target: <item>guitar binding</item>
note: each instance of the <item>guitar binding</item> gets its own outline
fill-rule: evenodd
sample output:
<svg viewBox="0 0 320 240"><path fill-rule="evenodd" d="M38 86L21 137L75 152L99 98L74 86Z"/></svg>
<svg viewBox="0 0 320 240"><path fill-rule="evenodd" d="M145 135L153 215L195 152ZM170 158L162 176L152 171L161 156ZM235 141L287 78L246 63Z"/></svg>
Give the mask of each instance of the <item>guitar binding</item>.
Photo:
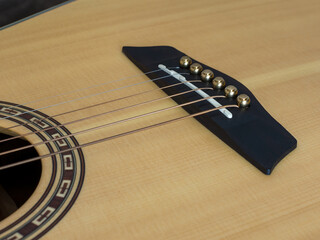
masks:
<svg viewBox="0 0 320 240"><path fill-rule="evenodd" d="M223 78L227 85L235 86L239 93L247 95L251 101L250 106L243 108L230 108L226 109L233 115L230 119L219 111L212 112L194 117L199 122L237 152L257 168L265 174L270 175L275 166L287 155L297 147L297 140L279 123L266 111L251 92L251 91L238 81L231 77L217 70L191 58L193 63L199 63L204 69L212 71L214 77ZM122 50L125 55L143 72L151 79L159 79L153 82L159 87L162 88L179 82L178 77L173 75L168 75L168 71L164 71L163 66L169 69L179 66L180 59L187 55L170 46L140 47L129 47L125 46ZM209 101L203 101L181 107L190 114L196 113L214 108ZM173 97L172 98L177 104L181 104L203 98L196 91ZM182 74L186 80L201 80L200 69L199 74L190 74L190 67L182 66L173 70ZM162 89L168 96L189 90L191 88L185 84L182 84ZM236 98L219 98L218 102L222 105L237 105ZM208 96L220 96L225 94L223 88L212 90L203 90ZM207 80L192 83L198 88L202 88L212 86L212 80Z"/></svg>

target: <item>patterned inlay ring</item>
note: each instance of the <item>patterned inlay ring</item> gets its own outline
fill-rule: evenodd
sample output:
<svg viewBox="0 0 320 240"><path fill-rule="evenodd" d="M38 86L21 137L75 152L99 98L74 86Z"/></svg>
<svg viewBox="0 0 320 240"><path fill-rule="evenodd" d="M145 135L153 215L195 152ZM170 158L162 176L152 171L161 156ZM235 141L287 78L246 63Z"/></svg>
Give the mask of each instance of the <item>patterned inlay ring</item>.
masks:
<svg viewBox="0 0 320 240"><path fill-rule="evenodd" d="M72 206L76 200L80 192L84 180L85 168L83 153L81 148L68 150L68 149L80 145L73 136L64 138L54 141L50 141L45 144L49 153L64 151L62 153L51 156L53 157L44 160L52 163L50 180L49 179L45 190L40 194L38 199L32 203L32 207L26 210L20 215L0 229L0 239L10 240L29 239L38 239L51 229L62 219ZM0 102L0 117L5 119L22 125L35 133L42 141L53 140L62 136L70 135L71 133L57 121L38 111L33 110L27 107L5 102Z"/></svg>

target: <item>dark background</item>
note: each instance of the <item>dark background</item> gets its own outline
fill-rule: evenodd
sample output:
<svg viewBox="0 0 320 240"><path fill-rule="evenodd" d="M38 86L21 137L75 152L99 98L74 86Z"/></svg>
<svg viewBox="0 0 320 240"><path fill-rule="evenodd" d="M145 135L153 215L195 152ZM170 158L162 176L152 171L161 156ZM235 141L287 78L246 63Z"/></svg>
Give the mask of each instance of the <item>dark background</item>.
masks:
<svg viewBox="0 0 320 240"><path fill-rule="evenodd" d="M4 26L12 23L42 11L67 1L69 0L0 0L0 28Z"/></svg>

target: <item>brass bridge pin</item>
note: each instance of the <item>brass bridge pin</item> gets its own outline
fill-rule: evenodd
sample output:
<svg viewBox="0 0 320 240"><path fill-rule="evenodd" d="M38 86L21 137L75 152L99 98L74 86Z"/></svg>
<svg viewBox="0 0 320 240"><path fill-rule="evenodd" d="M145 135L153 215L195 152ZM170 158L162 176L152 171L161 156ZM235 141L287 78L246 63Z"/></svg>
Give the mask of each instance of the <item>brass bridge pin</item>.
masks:
<svg viewBox="0 0 320 240"><path fill-rule="evenodd" d="M201 65L198 63L193 63L192 65L191 63L190 70L191 74L197 75L201 73L203 69L202 65Z"/></svg>
<svg viewBox="0 0 320 240"><path fill-rule="evenodd" d="M189 68L189 67L192 63L192 59L190 57L186 56L182 56L180 59L179 64L180 62L180 67L183 68Z"/></svg>
<svg viewBox="0 0 320 240"><path fill-rule="evenodd" d="M213 81L212 80L214 76L214 73L210 70L208 69L206 69L201 72L201 77L202 81L207 82Z"/></svg>
<svg viewBox="0 0 320 240"><path fill-rule="evenodd" d="M236 87L232 85L228 85L225 89L225 96L229 98L234 98L236 95L237 97L238 91Z"/></svg>
<svg viewBox="0 0 320 240"><path fill-rule="evenodd" d="M244 108L248 107L249 106L251 101L249 96L245 94L240 94L237 98L237 102L239 107Z"/></svg>
<svg viewBox="0 0 320 240"><path fill-rule="evenodd" d="M213 83L213 88L217 90L219 90L224 88L226 84L224 79L221 77L215 77L213 80L212 85Z"/></svg>

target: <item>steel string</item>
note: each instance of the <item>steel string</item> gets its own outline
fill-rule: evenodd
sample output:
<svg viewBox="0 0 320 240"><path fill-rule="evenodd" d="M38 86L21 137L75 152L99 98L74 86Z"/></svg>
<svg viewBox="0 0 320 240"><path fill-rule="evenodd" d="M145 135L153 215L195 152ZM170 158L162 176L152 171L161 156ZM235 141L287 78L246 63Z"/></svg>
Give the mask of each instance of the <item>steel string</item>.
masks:
<svg viewBox="0 0 320 240"><path fill-rule="evenodd" d="M10 150L2 152L0 152L0 156L26 149L37 146L45 144L51 142L53 142L67 138L71 136L75 136L86 133L101 129L107 127L137 119L148 116L156 114L162 112L174 109L180 107L189 105L206 100L210 99L219 98L224 98L226 97L222 95L220 96L212 96L195 100L191 101L181 104L170 107L160 109L146 113L134 116L116 121L108 123L103 124L98 126L86 129L73 133L61 136L61 137L56 138L36 143L17 148ZM187 93L198 90L199 89L193 89L195 90L190 90L185 93ZM65 125L60 124L63 126Z"/></svg>
<svg viewBox="0 0 320 240"><path fill-rule="evenodd" d="M136 129L122 133L103 138L96 140L77 146L67 149L52 153L47 154L22 161L16 163L10 164L0 167L0 170L2 170L29 163L56 155L73 150L80 149L78 148L83 148L97 144L115 139L121 137L140 132L157 127L176 122L190 118L206 114L223 108L229 108L233 107L235 108L239 108L238 105L226 105L224 106L218 107L211 109L188 115L180 117L165 121L155 124Z"/></svg>
<svg viewBox="0 0 320 240"><path fill-rule="evenodd" d="M30 104L35 103L49 99L64 96L70 94L87 90L97 87L99 87L112 83L118 82L129 79L145 75L160 71L162 69L159 69L155 70L147 72L134 75L119 79L113 80L109 82L105 82L100 84L91 85L91 86L85 88L81 88L77 89L67 92L52 96L50 96L35 100L16 105L8 108L11 109L14 107L18 107L23 106ZM168 69L177 69L180 67L171 67ZM4 118L0 118L1 119L6 119Z"/></svg>
<svg viewBox="0 0 320 240"><path fill-rule="evenodd" d="M74 102L85 99L91 97L98 96L106 93L120 90L131 87L135 86L149 82L153 82L158 80L170 77L172 76L169 73L168 75L161 77L140 82L124 86L112 89L107 90L102 92L97 92L99 93L92 94L77 98L54 104L43 107L38 108L31 110L15 114L11 116L8 116L1 118L0 119L6 119L12 117L18 116L24 114L33 112L45 109L62 105L68 103ZM190 74L188 73L179 73L182 74Z"/></svg>
<svg viewBox="0 0 320 240"><path fill-rule="evenodd" d="M110 103L122 100L136 96L148 93L165 89L176 86L184 84L186 82L202 82L199 80L185 80L187 81L177 83L170 85L164 87L158 88L153 89L142 92L141 92L126 96L115 99L110 100L84 107L68 111L50 116L39 119L40 121L45 120L49 118L54 118L60 116L65 115L79 111L99 106ZM4 129L4 130L8 130L14 128L28 125L31 122L25 122L27 123L19 124L5 128ZM0 143L3 142L10 140L8 139L2 139L4 140L0 140ZM11 118L13 117L12 115Z"/></svg>

